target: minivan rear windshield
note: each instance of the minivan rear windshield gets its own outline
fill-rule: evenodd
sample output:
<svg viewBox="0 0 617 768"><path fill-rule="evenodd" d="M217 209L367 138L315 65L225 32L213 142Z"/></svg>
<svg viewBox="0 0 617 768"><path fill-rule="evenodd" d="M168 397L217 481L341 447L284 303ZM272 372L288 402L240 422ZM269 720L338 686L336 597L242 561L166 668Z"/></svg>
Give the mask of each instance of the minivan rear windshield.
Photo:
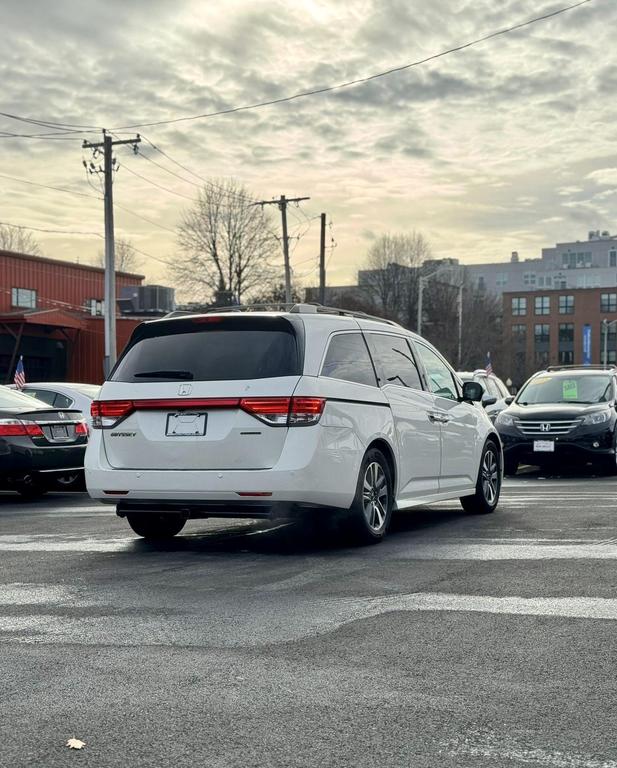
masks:
<svg viewBox="0 0 617 768"><path fill-rule="evenodd" d="M216 381L256 379L297 375L301 373L299 349L293 326L284 317L199 317L146 324L136 330L127 349L112 374L111 380L120 382L177 381Z"/></svg>

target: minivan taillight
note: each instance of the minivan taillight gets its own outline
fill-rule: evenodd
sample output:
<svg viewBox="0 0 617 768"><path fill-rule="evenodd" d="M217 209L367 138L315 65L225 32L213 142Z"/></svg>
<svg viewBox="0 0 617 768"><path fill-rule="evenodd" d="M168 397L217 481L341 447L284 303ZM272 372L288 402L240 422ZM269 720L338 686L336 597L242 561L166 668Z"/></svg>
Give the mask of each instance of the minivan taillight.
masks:
<svg viewBox="0 0 617 768"><path fill-rule="evenodd" d="M272 426L297 426L318 424L325 405L325 399L316 397L254 397L252 398L178 398L143 400L93 401L91 405L92 427L96 429L113 427L135 411L150 410L166 411L229 409L239 408Z"/></svg>
<svg viewBox="0 0 617 768"><path fill-rule="evenodd" d="M98 401L94 400L91 404L92 427L97 428L111 427L119 421L127 416L134 408L133 401L128 400L124 401L120 400L116 401Z"/></svg>
<svg viewBox="0 0 617 768"><path fill-rule="evenodd" d="M240 407L248 413L273 426L294 426L318 424L325 405L325 399L314 397L293 397L289 398L281 397L268 397L266 398L243 398L240 402Z"/></svg>
<svg viewBox="0 0 617 768"><path fill-rule="evenodd" d="M0 419L0 437L22 437L26 436L35 437L43 437L44 435L43 431L39 424L23 422L16 419Z"/></svg>

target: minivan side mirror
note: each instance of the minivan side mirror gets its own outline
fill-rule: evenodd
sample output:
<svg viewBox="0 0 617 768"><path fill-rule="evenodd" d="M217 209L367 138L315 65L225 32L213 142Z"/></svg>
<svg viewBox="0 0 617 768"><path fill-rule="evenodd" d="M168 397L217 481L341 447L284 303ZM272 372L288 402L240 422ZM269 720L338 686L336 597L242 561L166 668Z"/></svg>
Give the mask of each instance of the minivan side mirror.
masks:
<svg viewBox="0 0 617 768"><path fill-rule="evenodd" d="M481 402L484 394L484 390L481 384L475 381L467 381L463 383L462 394L462 400L470 402Z"/></svg>
<svg viewBox="0 0 617 768"><path fill-rule="evenodd" d="M505 404L508 406L514 401L515 397L514 395L510 395L504 399Z"/></svg>

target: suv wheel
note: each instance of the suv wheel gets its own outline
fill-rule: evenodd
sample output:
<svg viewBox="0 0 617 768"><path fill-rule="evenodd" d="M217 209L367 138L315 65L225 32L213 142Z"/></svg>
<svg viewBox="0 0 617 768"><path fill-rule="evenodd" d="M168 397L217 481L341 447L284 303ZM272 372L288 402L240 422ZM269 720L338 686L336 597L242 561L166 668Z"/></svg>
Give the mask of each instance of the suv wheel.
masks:
<svg viewBox="0 0 617 768"><path fill-rule="evenodd" d="M127 514L127 521L134 532L145 539L156 540L162 540L171 538L180 532L185 524L186 518L178 514L168 513L147 513Z"/></svg>
<svg viewBox="0 0 617 768"><path fill-rule="evenodd" d="M348 530L356 542L365 544L376 543L383 539L387 531L391 517L393 501L393 486L390 466L381 451L377 449L371 449L366 454L363 460L359 475L355 498L350 508L348 516Z"/></svg>
<svg viewBox="0 0 617 768"><path fill-rule="evenodd" d="M493 442L488 442L485 446L481 457L475 494L469 496L461 497L460 502L466 512L472 514L485 514L493 512L497 506L499 500L501 481L499 463L499 454L498 450Z"/></svg>
<svg viewBox="0 0 617 768"><path fill-rule="evenodd" d="M609 455L605 458L604 467L605 473L608 475L617 475L617 427L614 435L613 442L614 454Z"/></svg>

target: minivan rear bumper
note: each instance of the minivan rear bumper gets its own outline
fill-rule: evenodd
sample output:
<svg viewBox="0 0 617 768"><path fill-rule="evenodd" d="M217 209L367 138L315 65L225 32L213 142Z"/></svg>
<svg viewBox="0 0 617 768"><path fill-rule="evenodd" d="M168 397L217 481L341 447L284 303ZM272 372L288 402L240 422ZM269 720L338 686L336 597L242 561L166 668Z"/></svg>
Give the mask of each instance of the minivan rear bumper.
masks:
<svg viewBox="0 0 617 768"><path fill-rule="evenodd" d="M280 504L292 504L349 508L355 494L358 475L363 453L347 429L317 425L289 430L284 450L278 463L272 469L166 470L116 469L110 466L99 434L94 430L86 455L85 467L86 485L91 497L110 504L129 504L135 502L154 511L161 510L161 505L221 504L230 507L229 516L235 516L232 510L251 502L269 507Z"/></svg>

